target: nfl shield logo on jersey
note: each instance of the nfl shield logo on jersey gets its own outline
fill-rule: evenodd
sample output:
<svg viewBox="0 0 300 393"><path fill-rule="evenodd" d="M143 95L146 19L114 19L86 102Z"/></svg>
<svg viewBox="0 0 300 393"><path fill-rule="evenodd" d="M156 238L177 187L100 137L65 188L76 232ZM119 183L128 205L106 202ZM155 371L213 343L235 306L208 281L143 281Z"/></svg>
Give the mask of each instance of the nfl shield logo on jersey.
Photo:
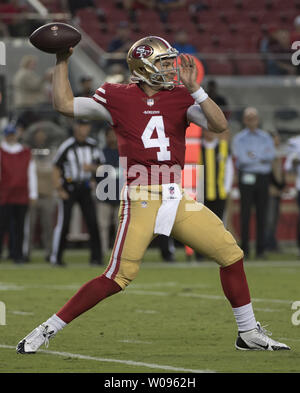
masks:
<svg viewBox="0 0 300 393"><path fill-rule="evenodd" d="M154 104L154 99L149 98L148 100L147 98L147 105L149 106L153 106Z"/></svg>
<svg viewBox="0 0 300 393"><path fill-rule="evenodd" d="M175 188L172 186L170 186L169 189L170 199L174 199L175 193Z"/></svg>

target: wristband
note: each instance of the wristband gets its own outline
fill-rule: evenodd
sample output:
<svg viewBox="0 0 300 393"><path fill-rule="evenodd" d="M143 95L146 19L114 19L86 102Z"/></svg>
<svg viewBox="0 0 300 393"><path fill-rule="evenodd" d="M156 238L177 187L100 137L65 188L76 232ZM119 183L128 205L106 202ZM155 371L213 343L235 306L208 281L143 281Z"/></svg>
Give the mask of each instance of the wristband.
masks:
<svg viewBox="0 0 300 393"><path fill-rule="evenodd" d="M195 101L195 102L199 104L201 103L208 98L208 94L206 93L202 87L201 86L198 90L193 93L191 93L191 95Z"/></svg>

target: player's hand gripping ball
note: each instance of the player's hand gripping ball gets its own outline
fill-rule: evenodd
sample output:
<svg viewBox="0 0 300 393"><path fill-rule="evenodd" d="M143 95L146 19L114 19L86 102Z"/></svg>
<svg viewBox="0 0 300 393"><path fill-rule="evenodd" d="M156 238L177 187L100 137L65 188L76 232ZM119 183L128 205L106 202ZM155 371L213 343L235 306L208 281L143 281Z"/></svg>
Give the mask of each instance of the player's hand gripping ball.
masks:
<svg viewBox="0 0 300 393"><path fill-rule="evenodd" d="M49 23L38 28L30 35L29 39L33 46L44 52L49 53L62 53L69 50L69 48L77 45L81 39L81 34L77 29L70 25L63 23L56 22L54 23Z"/></svg>

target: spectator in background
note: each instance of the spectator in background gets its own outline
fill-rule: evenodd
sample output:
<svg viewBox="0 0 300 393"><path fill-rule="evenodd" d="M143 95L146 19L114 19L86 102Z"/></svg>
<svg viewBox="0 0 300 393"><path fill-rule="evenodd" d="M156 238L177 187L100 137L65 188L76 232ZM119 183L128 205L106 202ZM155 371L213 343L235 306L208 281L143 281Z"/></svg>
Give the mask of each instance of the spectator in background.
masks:
<svg viewBox="0 0 300 393"><path fill-rule="evenodd" d="M156 6L155 5L156 0L123 0L123 8L128 11L129 19L133 24L138 24L138 14L139 10L152 9Z"/></svg>
<svg viewBox="0 0 300 393"><path fill-rule="evenodd" d="M291 63L291 59L292 53L290 39L290 34L288 30L280 29L272 29L267 37L262 40L260 46L260 51L265 55L266 63L267 75L295 75L298 69Z"/></svg>
<svg viewBox="0 0 300 393"><path fill-rule="evenodd" d="M118 24L116 33L114 37L109 44L107 48L108 52L127 52L131 46L132 45L131 38L131 30L128 22L126 21L122 21Z"/></svg>
<svg viewBox="0 0 300 393"><path fill-rule="evenodd" d="M200 22L201 20L201 12L209 9L210 7L208 4L209 2L198 0L197 2L197 0L192 2L191 3L188 8L191 20L196 24L200 23L199 22L199 14L200 16Z"/></svg>
<svg viewBox="0 0 300 393"><path fill-rule="evenodd" d="M114 37L110 42L108 45L107 51L112 53L115 52L121 52L125 54L127 53L132 44L131 37L131 30L128 22L126 21L122 21L118 24L116 33ZM109 66L116 63L124 65L126 68L127 64L126 61L126 57L125 55L123 59L114 59L109 60L109 62L108 66Z"/></svg>
<svg viewBox="0 0 300 393"><path fill-rule="evenodd" d="M156 7L158 11L160 19L164 26L166 32L170 32L173 30L171 25L169 23L169 15L172 11L181 9L182 8L186 6L186 0L156 0Z"/></svg>
<svg viewBox="0 0 300 393"><path fill-rule="evenodd" d="M289 139L287 144L288 148L287 157L284 166L284 170L288 172L295 173L296 175L296 180L295 185L297 193L298 217L296 239L297 237L298 254L300 258L300 135Z"/></svg>
<svg viewBox="0 0 300 393"><path fill-rule="evenodd" d="M206 88L207 93L212 100L213 100L219 105L223 112L226 118L229 119L230 115L230 113L228 103L225 97L218 92L218 85L216 81L214 80L209 80L207 84L207 90Z"/></svg>
<svg viewBox="0 0 300 393"><path fill-rule="evenodd" d="M180 52L178 53L186 53L194 55L197 53L197 50L195 46L189 42L189 40L187 32L183 30L179 30L175 35L175 40L172 46Z"/></svg>
<svg viewBox="0 0 300 393"><path fill-rule="evenodd" d="M102 150L105 158L105 166L108 165L112 167L105 177L101 170L101 166L97 173L97 181L99 184L102 180L111 189L115 191L115 195L111 199L99 200L97 212L100 229L101 242L104 256L109 251L111 235L111 227L113 227L113 232L115 236L118 226L118 214L120 202L120 186L124 185L120 183L121 168L119 166L119 157L117 141L114 130L111 128L106 129L106 147ZM101 194L98 196L97 192L98 199Z"/></svg>
<svg viewBox="0 0 300 393"><path fill-rule="evenodd" d="M71 14L72 18L76 20L77 18L77 22L80 23L80 18L78 15L78 11L83 10L83 9L90 10L96 14L100 23L105 23L107 22L107 18L105 12L102 8L97 5L97 7L94 0L68 0L68 7Z"/></svg>
<svg viewBox="0 0 300 393"><path fill-rule="evenodd" d="M93 78L90 76L86 75L81 77L79 83L80 81L80 87L79 91L75 94L76 97L80 96L85 97L92 97L94 93L93 84Z"/></svg>
<svg viewBox="0 0 300 393"><path fill-rule="evenodd" d="M45 252L45 260L49 262L50 258L52 240L52 236L54 225L54 215L55 211L54 192L52 177L52 170L53 150L46 131L41 124L34 128L31 144L33 158L36 164L38 184L38 198L35 204L30 207L30 240L28 249L24 251L27 256L28 260L30 260L31 249L34 247L34 241L36 227L38 222L40 223L40 237L41 243Z"/></svg>
<svg viewBox="0 0 300 393"><path fill-rule="evenodd" d="M107 70L107 75L105 81L111 83L125 83L129 81L129 78L128 69L127 69L121 64L116 64L118 63L111 65Z"/></svg>
<svg viewBox="0 0 300 393"><path fill-rule="evenodd" d="M96 7L94 1L95 0L68 0L68 6L72 17L76 16L77 11L79 10L88 8L94 11L96 11Z"/></svg>
<svg viewBox="0 0 300 393"><path fill-rule="evenodd" d="M269 50L269 46L276 42L276 37L277 27L272 26L270 27L264 31L264 34L259 43L259 51L264 55L263 60L265 60L266 54L267 56Z"/></svg>
<svg viewBox="0 0 300 393"><path fill-rule="evenodd" d="M47 104L51 104L52 106L52 81L54 69L55 68L51 67L46 70L44 78L44 86L43 86L46 102Z"/></svg>
<svg viewBox="0 0 300 393"><path fill-rule="evenodd" d="M276 236L277 228L280 212L280 204L282 192L285 186L285 179L282 158L280 154L280 143L281 145L280 135L275 131L271 131L269 132L273 139L275 148L275 157L272 164L272 169L270 181L269 197L269 201L266 222L266 232L265 236L266 244L266 250L273 251L279 251L279 248Z"/></svg>
<svg viewBox="0 0 300 393"><path fill-rule="evenodd" d="M0 15L6 14L6 17L0 20L6 28L5 30L10 36L15 37L19 37L28 36L30 29L30 21L28 21L22 17L22 12L24 11L25 7L22 6L18 0L2 0L0 4Z"/></svg>
<svg viewBox="0 0 300 393"><path fill-rule="evenodd" d="M35 106L46 102L47 98L45 93L44 88L45 77L41 77L36 71L37 63L37 57L30 55L25 55L21 60L20 66L13 79L14 107L19 110L24 110L29 109Z"/></svg>
<svg viewBox="0 0 300 393"><path fill-rule="evenodd" d="M300 41L300 15L298 15L294 20L294 30L291 31L290 38L291 43L293 43L295 41Z"/></svg>
<svg viewBox="0 0 300 393"><path fill-rule="evenodd" d="M249 107L245 109L243 117L245 128L233 137L233 154L236 159L236 166L238 170L238 182L240 194L240 216L241 238L241 246L246 257L249 256L249 228L252 204L255 206L256 214L256 258L263 258L265 249L265 236L266 214L268 207L270 177L272 169L272 164L275 157L275 149L273 140L269 134L259 128L259 117L256 108Z"/></svg>
<svg viewBox="0 0 300 393"><path fill-rule="evenodd" d="M10 240L12 245L12 256L15 263L20 263L24 262L23 250L22 250L24 234L24 226L26 213L30 203L35 203L37 198L37 184L36 167L31 155L31 150L18 143L18 134L15 125L9 124L4 130L4 138L0 148L0 254L1 256L4 237L8 231L12 237Z"/></svg>

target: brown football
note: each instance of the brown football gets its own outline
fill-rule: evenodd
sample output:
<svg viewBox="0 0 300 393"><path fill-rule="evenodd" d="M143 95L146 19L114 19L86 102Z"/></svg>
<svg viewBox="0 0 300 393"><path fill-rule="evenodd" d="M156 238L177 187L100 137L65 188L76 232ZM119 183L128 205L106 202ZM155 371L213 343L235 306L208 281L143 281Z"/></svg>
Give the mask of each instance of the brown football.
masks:
<svg viewBox="0 0 300 393"><path fill-rule="evenodd" d="M49 53L57 53L67 51L71 47L73 47L77 45L81 39L81 34L77 29L70 25L63 23L57 22L49 23L38 28L30 35L29 39L33 46L44 52Z"/></svg>

